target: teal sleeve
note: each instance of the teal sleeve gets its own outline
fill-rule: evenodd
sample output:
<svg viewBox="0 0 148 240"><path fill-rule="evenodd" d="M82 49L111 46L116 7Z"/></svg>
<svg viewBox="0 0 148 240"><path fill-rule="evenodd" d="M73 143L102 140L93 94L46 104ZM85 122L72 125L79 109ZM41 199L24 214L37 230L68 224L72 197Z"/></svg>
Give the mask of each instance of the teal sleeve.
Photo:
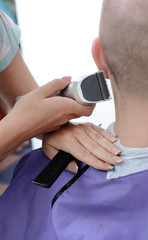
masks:
<svg viewBox="0 0 148 240"><path fill-rule="evenodd" d="M0 72L4 70L9 64L12 60L16 54L17 51L19 47L20 39L20 30L18 26L1 10L0 11Z"/></svg>

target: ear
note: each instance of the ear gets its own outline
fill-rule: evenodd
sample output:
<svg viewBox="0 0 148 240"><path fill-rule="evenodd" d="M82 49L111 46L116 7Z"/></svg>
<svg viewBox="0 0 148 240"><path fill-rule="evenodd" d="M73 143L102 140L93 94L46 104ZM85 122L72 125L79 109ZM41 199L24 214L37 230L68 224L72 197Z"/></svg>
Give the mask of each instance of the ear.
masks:
<svg viewBox="0 0 148 240"><path fill-rule="evenodd" d="M92 44L92 55L95 62L99 70L103 70L105 74L106 78L110 78L109 77L106 66L102 51L99 38L98 38L94 39L94 40Z"/></svg>

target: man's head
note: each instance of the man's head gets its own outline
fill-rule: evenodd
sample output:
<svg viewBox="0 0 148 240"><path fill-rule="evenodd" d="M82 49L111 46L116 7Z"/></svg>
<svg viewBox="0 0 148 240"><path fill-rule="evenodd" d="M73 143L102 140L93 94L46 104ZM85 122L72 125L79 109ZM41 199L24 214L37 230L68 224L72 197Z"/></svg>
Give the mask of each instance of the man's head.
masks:
<svg viewBox="0 0 148 240"><path fill-rule="evenodd" d="M138 98L148 98L148 0L104 0L103 2L101 18L100 25L100 32L99 36L100 40L95 40L92 51L93 52L93 56L98 67L104 68L104 71L106 65L109 76L111 80L115 83L118 90L122 96L129 96ZM105 65L104 64L103 59L103 55L105 61Z"/></svg>

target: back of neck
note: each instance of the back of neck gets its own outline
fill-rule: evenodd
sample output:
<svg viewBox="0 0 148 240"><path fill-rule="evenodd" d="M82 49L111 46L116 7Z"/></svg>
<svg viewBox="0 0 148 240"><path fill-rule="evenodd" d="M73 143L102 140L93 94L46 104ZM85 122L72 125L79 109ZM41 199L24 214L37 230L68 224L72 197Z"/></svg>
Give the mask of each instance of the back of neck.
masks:
<svg viewBox="0 0 148 240"><path fill-rule="evenodd" d="M133 102L129 102L123 105L120 104L116 104L116 119L115 123L114 130L117 136L120 140L121 142L124 146L142 148L148 147L148 103L145 103Z"/></svg>

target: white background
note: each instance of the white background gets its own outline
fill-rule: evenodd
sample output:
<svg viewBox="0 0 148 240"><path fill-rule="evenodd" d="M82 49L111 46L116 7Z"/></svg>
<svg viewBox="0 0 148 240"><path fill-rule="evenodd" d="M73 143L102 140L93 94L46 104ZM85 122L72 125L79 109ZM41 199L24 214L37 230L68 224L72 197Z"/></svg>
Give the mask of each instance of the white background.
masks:
<svg viewBox="0 0 148 240"><path fill-rule="evenodd" d="M24 59L33 75L40 86L55 78L61 77L65 75L71 75L73 79L89 74L94 73L97 69L91 55L91 47L93 39L98 35L99 23L102 0L24 0L16 0L18 19L22 34L22 38L21 43ZM99 103L91 117L88 118L84 117L76 121L91 121L97 125L102 123L102 126L106 128L114 119L114 107L113 100L110 101ZM34 148L40 146L40 143L34 141Z"/></svg>

